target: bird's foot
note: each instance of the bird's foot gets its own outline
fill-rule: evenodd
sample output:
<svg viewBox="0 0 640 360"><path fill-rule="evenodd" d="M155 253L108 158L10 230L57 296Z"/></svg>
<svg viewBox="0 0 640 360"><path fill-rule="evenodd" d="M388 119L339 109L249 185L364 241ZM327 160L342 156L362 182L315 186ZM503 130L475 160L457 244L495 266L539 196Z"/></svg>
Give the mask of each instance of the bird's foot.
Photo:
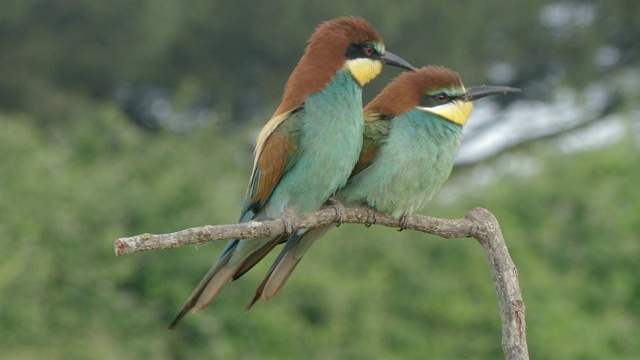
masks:
<svg viewBox="0 0 640 360"><path fill-rule="evenodd" d="M408 229L409 224L407 215L402 215L399 220L400 226L401 227L397 230L400 232L404 230Z"/></svg>
<svg viewBox="0 0 640 360"><path fill-rule="evenodd" d="M336 214L336 227L338 227L343 223L346 221L346 210L344 206L337 200L333 198L329 198L327 201L327 205L328 204L335 210Z"/></svg>
<svg viewBox="0 0 640 360"><path fill-rule="evenodd" d="M287 235L289 235L293 234L294 229L289 216L286 212L283 212L282 214L282 218L284 229Z"/></svg>
<svg viewBox="0 0 640 360"><path fill-rule="evenodd" d="M377 220L376 221L375 213L374 209L370 206L365 206L365 207L367 211L367 219L364 223L364 224L366 227L370 227L374 224L375 224Z"/></svg>

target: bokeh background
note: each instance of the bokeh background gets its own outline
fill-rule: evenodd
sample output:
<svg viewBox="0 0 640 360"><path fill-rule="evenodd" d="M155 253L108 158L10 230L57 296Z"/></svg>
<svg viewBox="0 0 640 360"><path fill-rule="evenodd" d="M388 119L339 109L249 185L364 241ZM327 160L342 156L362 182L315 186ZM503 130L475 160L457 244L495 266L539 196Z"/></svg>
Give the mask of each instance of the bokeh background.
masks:
<svg viewBox="0 0 640 360"><path fill-rule="evenodd" d="M206 224L225 224L237 221L251 167L255 135L277 106L285 81L301 55L309 35L319 22L346 14L366 17L383 35L388 49L416 65L439 64L458 70L467 85L493 84L522 87L523 93L478 102L465 133L465 144L449 183L422 213L440 217L462 217L471 207L482 206L496 214L519 272L527 313L528 344L533 359L636 359L640 357L640 120L640 1L369 1L227 0L89 1L3 0L0 15L0 352L3 359L64 358L127 359L301 359L493 359L502 358L499 311L490 274L480 246L471 239L446 240L409 231L348 225L335 229L312 249L278 298L243 312L270 260L227 287L213 306L196 316L190 314L175 332L165 329L220 251L224 243L114 257L113 239L146 232L163 233ZM389 67L364 90L368 102L398 71Z"/></svg>

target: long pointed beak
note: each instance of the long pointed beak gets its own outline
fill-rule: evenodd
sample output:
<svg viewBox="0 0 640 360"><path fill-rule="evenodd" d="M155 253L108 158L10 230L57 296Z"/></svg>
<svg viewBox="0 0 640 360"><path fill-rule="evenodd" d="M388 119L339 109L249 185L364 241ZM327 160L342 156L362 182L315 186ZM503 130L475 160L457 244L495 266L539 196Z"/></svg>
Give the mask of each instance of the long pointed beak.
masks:
<svg viewBox="0 0 640 360"><path fill-rule="evenodd" d="M390 52L385 52L380 58L383 64L390 65L406 69L406 70L410 70L412 71L417 69L412 65L403 59Z"/></svg>
<svg viewBox="0 0 640 360"><path fill-rule="evenodd" d="M487 96L498 94L503 94L520 92L521 90L517 88L502 86L488 86L484 85L482 86L478 86L466 88L466 94L462 95L461 99L466 102L470 102Z"/></svg>

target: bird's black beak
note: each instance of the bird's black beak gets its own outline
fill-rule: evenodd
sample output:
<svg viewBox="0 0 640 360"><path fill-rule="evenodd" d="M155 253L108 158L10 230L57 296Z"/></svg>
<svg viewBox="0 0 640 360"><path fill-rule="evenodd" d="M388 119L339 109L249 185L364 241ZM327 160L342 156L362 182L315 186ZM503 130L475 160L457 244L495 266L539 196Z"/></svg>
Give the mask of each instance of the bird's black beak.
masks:
<svg viewBox="0 0 640 360"><path fill-rule="evenodd" d="M415 67L406 61L392 53L388 52L385 52L380 58L380 59L383 64L390 65L402 68L408 70L412 71L416 69Z"/></svg>
<svg viewBox="0 0 640 360"><path fill-rule="evenodd" d="M478 86L466 88L466 93L460 97L464 102L469 102L488 96L498 94L504 94L511 93L520 92L521 90L517 88L502 86L488 86L484 85L482 86Z"/></svg>

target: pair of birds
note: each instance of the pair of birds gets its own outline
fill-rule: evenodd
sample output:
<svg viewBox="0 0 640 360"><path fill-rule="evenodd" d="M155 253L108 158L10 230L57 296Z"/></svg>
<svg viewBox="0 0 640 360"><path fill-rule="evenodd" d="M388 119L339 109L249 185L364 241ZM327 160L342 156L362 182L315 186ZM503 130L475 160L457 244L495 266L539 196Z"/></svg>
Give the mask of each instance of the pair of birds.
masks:
<svg viewBox="0 0 640 360"><path fill-rule="evenodd" d="M461 132L473 107L472 101L488 95L516 91L512 88L486 86L465 88L458 74L444 67L430 66L417 69L399 57L386 51L381 36L367 21L358 17L343 17L321 23L311 37L305 52L286 83L282 102L258 136L253 169L239 222L275 219L319 210L333 197L348 206L369 206L377 211L391 213L394 218L406 217L424 206L449 176L460 145ZM258 300L268 300L278 293L309 247L331 227L313 229L301 229L291 234L262 239L230 240L214 265L198 285L169 328L174 328L190 309L200 311L209 305L227 283L240 277L257 263L279 243L286 243L259 287L248 309ZM410 70L398 76L373 100L362 110L362 87L378 75L384 65L390 65Z"/></svg>

